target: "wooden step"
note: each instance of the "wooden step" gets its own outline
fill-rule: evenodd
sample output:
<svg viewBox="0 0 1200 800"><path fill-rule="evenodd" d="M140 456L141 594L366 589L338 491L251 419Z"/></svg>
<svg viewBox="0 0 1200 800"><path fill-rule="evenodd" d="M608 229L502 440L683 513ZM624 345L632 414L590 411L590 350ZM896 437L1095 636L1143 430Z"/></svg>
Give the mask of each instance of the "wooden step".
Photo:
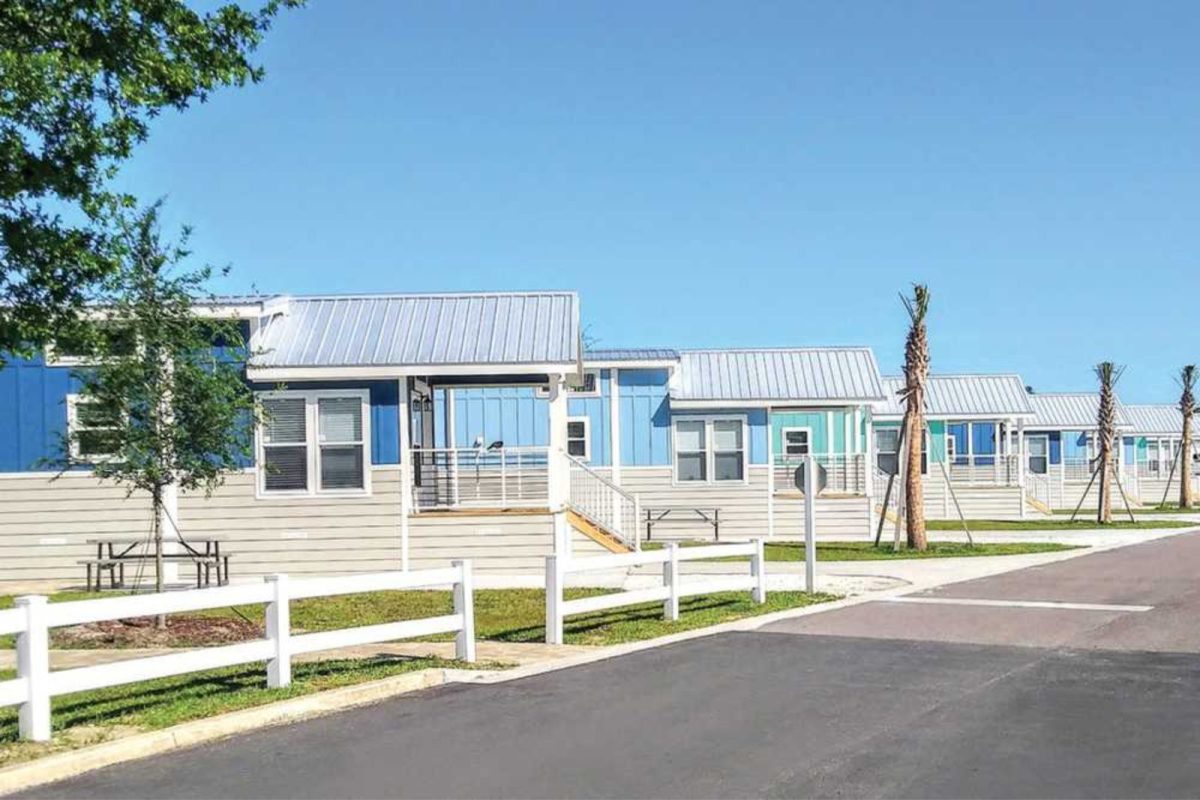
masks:
<svg viewBox="0 0 1200 800"><path fill-rule="evenodd" d="M1037 499L1027 495L1026 497L1026 501L1031 507L1045 515L1052 516L1053 512L1051 508Z"/></svg>
<svg viewBox="0 0 1200 800"><path fill-rule="evenodd" d="M599 544L612 553L631 553L633 549L617 537L585 517L572 510L567 510L566 516L571 527Z"/></svg>

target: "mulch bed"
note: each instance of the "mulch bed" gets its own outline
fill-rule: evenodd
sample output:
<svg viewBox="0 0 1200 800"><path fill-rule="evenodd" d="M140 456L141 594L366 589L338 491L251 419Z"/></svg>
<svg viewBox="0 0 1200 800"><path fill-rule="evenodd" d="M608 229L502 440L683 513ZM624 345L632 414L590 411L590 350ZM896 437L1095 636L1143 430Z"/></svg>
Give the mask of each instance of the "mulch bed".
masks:
<svg viewBox="0 0 1200 800"><path fill-rule="evenodd" d="M262 627L239 618L174 615L167 617L167 627L162 630L156 628L154 616L105 621L59 629L53 632L53 646L64 649L194 647L226 644L263 638L264 634Z"/></svg>

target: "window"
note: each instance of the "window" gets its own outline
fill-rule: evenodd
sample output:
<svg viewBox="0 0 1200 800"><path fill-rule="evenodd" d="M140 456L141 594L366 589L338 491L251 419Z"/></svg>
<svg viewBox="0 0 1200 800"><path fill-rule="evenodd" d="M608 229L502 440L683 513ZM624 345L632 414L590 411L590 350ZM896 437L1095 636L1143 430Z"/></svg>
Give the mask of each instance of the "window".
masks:
<svg viewBox="0 0 1200 800"><path fill-rule="evenodd" d="M568 377L567 384L567 394L579 397L600 397L600 391L599 370L587 370L579 377ZM547 398L549 394L549 388L545 386L538 386L535 390L536 397Z"/></svg>
<svg viewBox="0 0 1200 800"><path fill-rule="evenodd" d="M807 428L783 428L782 433L782 439L783 455L788 456L805 456L811 453L811 430Z"/></svg>
<svg viewBox="0 0 1200 800"><path fill-rule="evenodd" d="M946 446L946 456L948 463L955 464L957 440L953 434L947 433L945 440Z"/></svg>
<svg viewBox="0 0 1200 800"><path fill-rule="evenodd" d="M369 490L368 453L369 425L369 394L365 391L323 391L319 392L282 392L272 394L262 399L266 417L260 433L260 489L265 494L361 493Z"/></svg>
<svg viewBox="0 0 1200 800"><path fill-rule="evenodd" d="M71 393L67 398L68 433L70 442L70 454L73 459L83 462L94 462L111 458L115 452L117 444L115 437L120 421L116 414L103 407L95 400Z"/></svg>
<svg viewBox="0 0 1200 800"><path fill-rule="evenodd" d="M567 423L567 450L568 454L585 461L590 460L590 420L586 417L569 417Z"/></svg>
<svg viewBox="0 0 1200 800"><path fill-rule="evenodd" d="M675 420L674 428L676 476L677 482L713 482L744 481L746 477L746 441L745 420L741 418L681 418Z"/></svg>
<svg viewBox="0 0 1200 800"><path fill-rule="evenodd" d="M1028 455L1028 468L1031 474L1043 475L1048 473L1049 457L1049 440L1047 436L1032 436L1027 439Z"/></svg>
<svg viewBox="0 0 1200 800"><path fill-rule="evenodd" d="M882 428L875 431L877 468L885 475L898 475L900 462L899 445L900 428ZM928 433L922 435L922 474L926 474L928 470Z"/></svg>
<svg viewBox="0 0 1200 800"><path fill-rule="evenodd" d="M899 471L899 458L898 454L899 444L899 428L884 428L875 430L877 455L877 468L886 475L896 475Z"/></svg>

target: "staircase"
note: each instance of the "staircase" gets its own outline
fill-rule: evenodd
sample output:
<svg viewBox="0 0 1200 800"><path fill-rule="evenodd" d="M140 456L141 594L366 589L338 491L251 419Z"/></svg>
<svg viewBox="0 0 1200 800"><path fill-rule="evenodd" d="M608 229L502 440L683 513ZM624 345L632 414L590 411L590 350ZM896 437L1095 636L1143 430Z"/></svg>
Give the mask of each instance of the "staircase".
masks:
<svg viewBox="0 0 1200 800"><path fill-rule="evenodd" d="M567 520L574 529L614 553L626 553L640 549L639 538L640 505L637 497L619 487L577 458L563 453L568 462L569 486L567 505Z"/></svg>
<svg viewBox="0 0 1200 800"><path fill-rule="evenodd" d="M1026 473L1026 505L1045 516L1051 516L1053 512L1051 506L1051 490L1050 481L1047 476L1033 473Z"/></svg>

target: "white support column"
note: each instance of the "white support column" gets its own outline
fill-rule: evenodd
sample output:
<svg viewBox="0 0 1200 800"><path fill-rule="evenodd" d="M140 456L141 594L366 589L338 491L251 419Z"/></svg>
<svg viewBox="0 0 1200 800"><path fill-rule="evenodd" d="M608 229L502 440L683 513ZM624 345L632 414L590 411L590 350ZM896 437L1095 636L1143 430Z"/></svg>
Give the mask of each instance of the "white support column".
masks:
<svg viewBox="0 0 1200 800"><path fill-rule="evenodd" d="M774 536L774 485L776 477L776 470L775 457L773 449L773 436L774 430L771 418L770 409L767 409L767 497L766 501L767 517L767 534L769 538Z"/></svg>
<svg viewBox="0 0 1200 800"><path fill-rule="evenodd" d="M752 540L754 547L754 553L751 559L751 571L754 582L752 593L754 602L761 604L765 603L767 598L767 580L764 542L760 537Z"/></svg>
<svg viewBox="0 0 1200 800"><path fill-rule="evenodd" d="M995 454L993 461L994 475L994 483L1000 484L1002 449L1002 443L1003 436L1002 431L1003 425L1001 420L994 421L993 438L994 442L993 446Z"/></svg>
<svg viewBox="0 0 1200 800"><path fill-rule="evenodd" d="M868 536L873 537L876 524L874 509L875 499L875 485L876 451L874 424L873 417L866 415L866 451L864 467L864 472L866 481L865 490L868 513ZM886 508L880 515L886 514Z"/></svg>
<svg viewBox="0 0 1200 800"><path fill-rule="evenodd" d="M46 616L47 597L38 595L17 597L14 601L16 608L25 610L25 630L16 634L17 676L25 681L26 699L19 707L18 726L20 738L35 741L49 741L51 737L51 720L49 675L49 637Z"/></svg>
<svg viewBox="0 0 1200 800"><path fill-rule="evenodd" d="M681 577L679 573L678 546L677 542L671 542L666 545L668 559L663 562L663 582L668 591L668 596L664 603L664 620L673 622L679 620L679 613L680 587Z"/></svg>
<svg viewBox="0 0 1200 800"><path fill-rule="evenodd" d="M1026 486L1027 478L1027 464L1028 460L1024 429L1025 424L1023 418L1016 421L1017 441L1018 480L1020 488L1020 518L1026 518L1027 492ZM1048 445L1047 447L1047 463L1048 461Z"/></svg>
<svg viewBox="0 0 1200 800"><path fill-rule="evenodd" d="M266 638L271 641L275 649L275 656L268 661L267 670L268 687L279 688L289 686L292 681L290 632L290 609L288 575L284 574L274 574L263 578L273 589L273 595L265 610L266 626Z"/></svg>
<svg viewBox="0 0 1200 800"><path fill-rule="evenodd" d="M563 644L563 632L562 597L564 577L561 558L555 554L546 558L546 564L545 568L546 644Z"/></svg>
<svg viewBox="0 0 1200 800"><path fill-rule="evenodd" d="M408 572L410 564L409 548L410 518L412 503L413 471L413 454L410 444L411 418L411 394L407 377L399 379L398 422L398 441L400 468L400 525L401 569Z"/></svg>
<svg viewBox="0 0 1200 800"><path fill-rule="evenodd" d="M611 480L616 486L621 486L621 431L619 385L619 369L614 367L609 370L610 374L609 384L610 446Z"/></svg>
<svg viewBox="0 0 1200 800"><path fill-rule="evenodd" d="M548 386L549 391L548 414L549 433L548 476L548 504L554 520L555 554L565 559L570 557L570 540L568 526L565 515L569 492L569 481L568 462L566 458L566 438L568 409L565 379L563 375L550 375Z"/></svg>

